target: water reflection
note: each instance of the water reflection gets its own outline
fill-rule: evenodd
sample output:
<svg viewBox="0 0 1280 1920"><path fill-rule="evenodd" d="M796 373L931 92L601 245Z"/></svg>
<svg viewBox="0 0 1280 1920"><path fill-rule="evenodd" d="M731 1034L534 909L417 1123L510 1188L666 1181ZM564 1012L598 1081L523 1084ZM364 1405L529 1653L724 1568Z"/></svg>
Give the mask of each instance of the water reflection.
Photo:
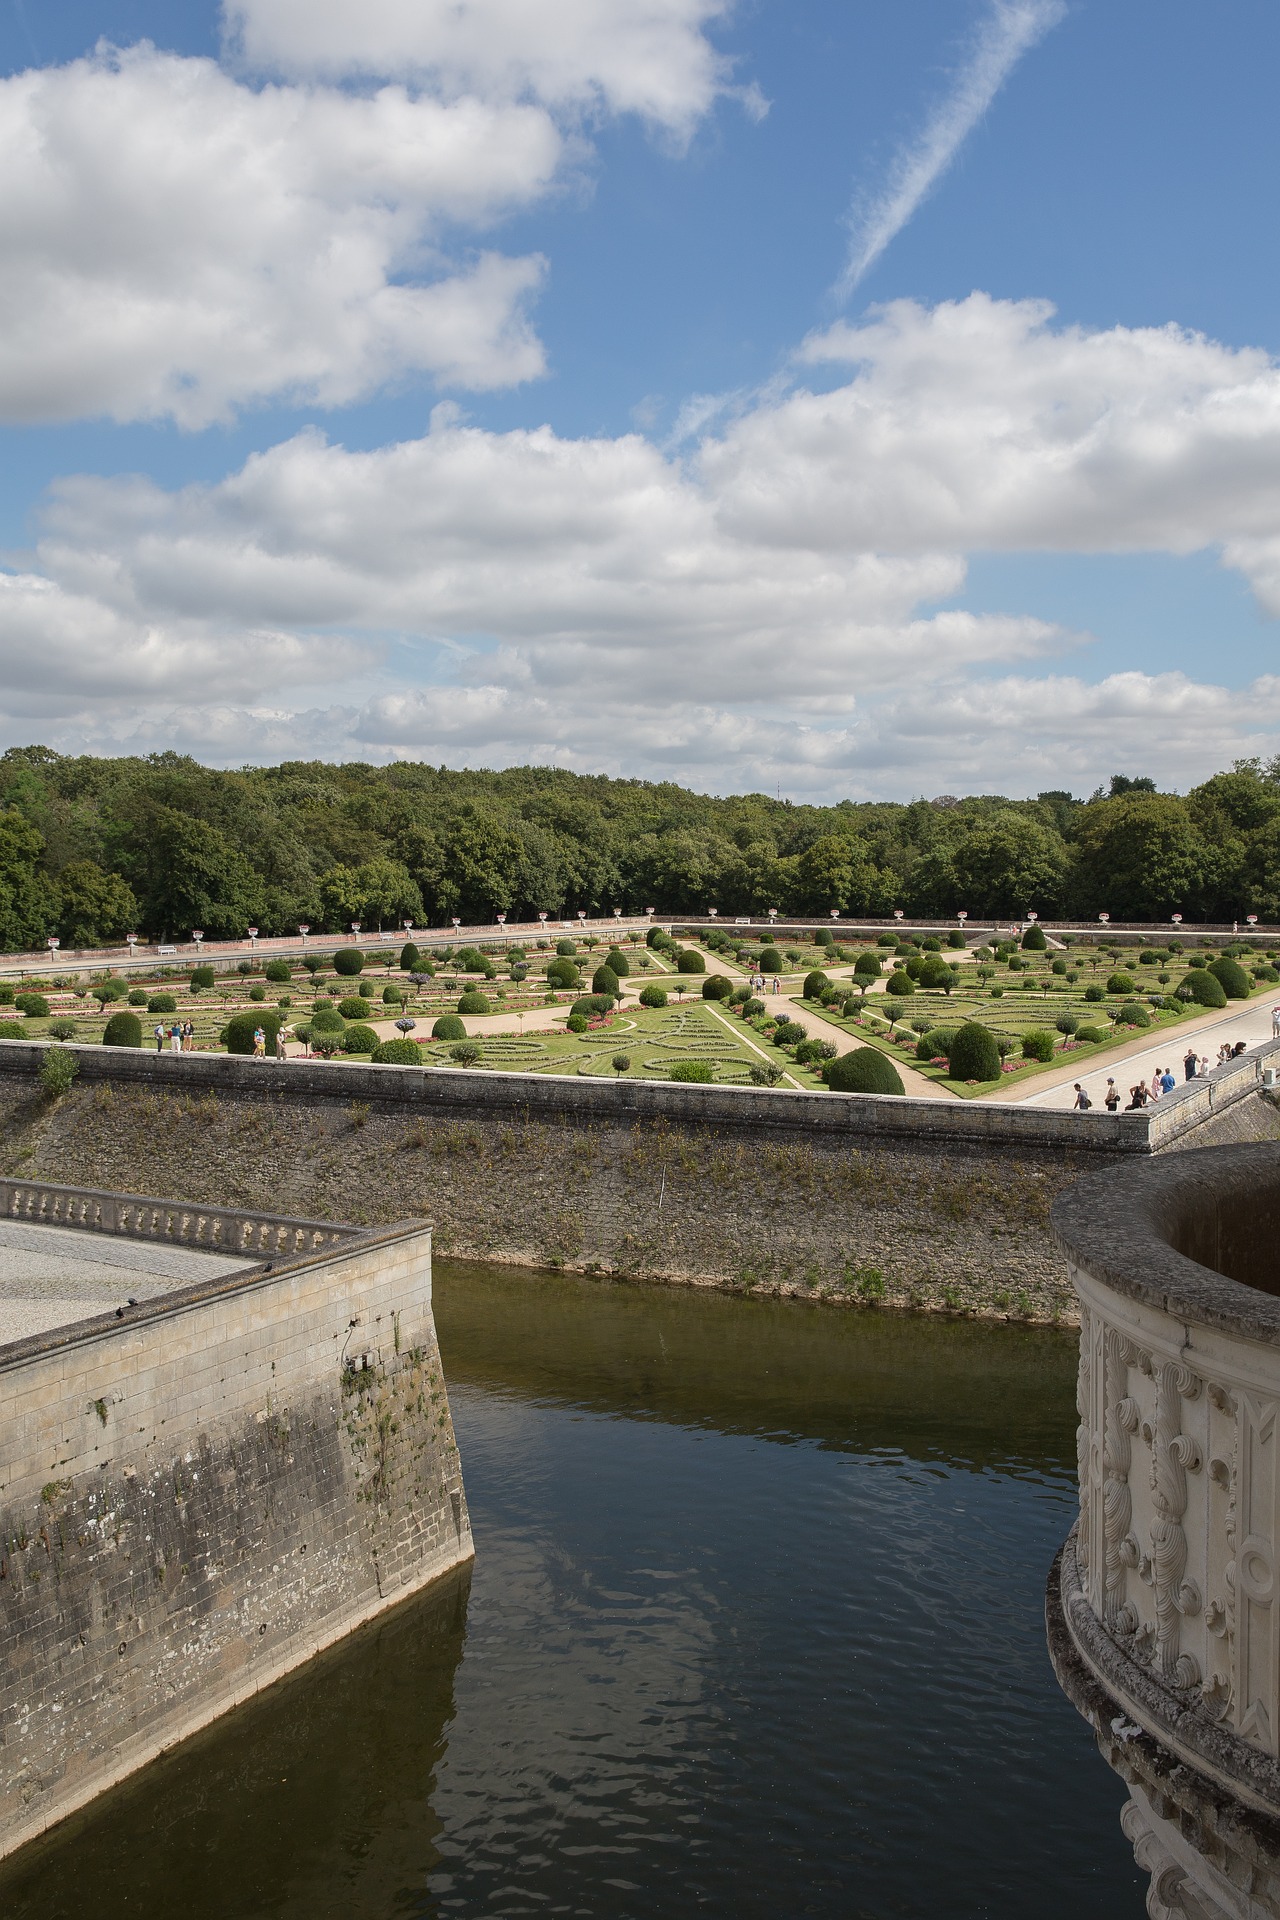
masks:
<svg viewBox="0 0 1280 1920"><path fill-rule="evenodd" d="M181 1903L188 1920L307 1916L695 1916L1090 1916L1139 1920L1141 1885L1115 1821L1122 1795L1051 1678L1041 1639L1042 1580L1073 1503L1075 1342L1068 1334L915 1321L455 1266L438 1274L437 1313L478 1547L474 1580L408 1609L167 1760L0 1873L0 1908L21 1920L93 1910L98 1920Z"/></svg>

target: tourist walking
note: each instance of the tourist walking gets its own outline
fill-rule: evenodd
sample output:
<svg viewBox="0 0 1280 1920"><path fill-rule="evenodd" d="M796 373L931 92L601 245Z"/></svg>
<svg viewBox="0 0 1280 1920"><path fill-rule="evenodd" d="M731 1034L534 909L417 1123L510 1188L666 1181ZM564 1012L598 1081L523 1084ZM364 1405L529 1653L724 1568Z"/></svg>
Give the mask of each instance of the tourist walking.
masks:
<svg viewBox="0 0 1280 1920"><path fill-rule="evenodd" d="M1163 1069L1158 1068L1153 1072L1149 1089L1149 1096L1152 1101L1157 1101L1160 1097L1163 1090Z"/></svg>
<svg viewBox="0 0 1280 1920"><path fill-rule="evenodd" d="M1121 1096L1113 1078L1108 1078L1104 1098L1104 1104L1108 1112L1114 1113L1118 1110Z"/></svg>
<svg viewBox="0 0 1280 1920"><path fill-rule="evenodd" d="M1161 1074L1161 1090L1163 1094L1167 1094L1176 1089L1176 1077L1171 1070L1166 1067ZM1188 1078L1194 1076L1188 1074Z"/></svg>
<svg viewBox="0 0 1280 1920"><path fill-rule="evenodd" d="M180 1023L175 1021L170 1028L169 1039L170 1051L174 1053L182 1052L182 1031Z"/></svg>
<svg viewBox="0 0 1280 1920"><path fill-rule="evenodd" d="M1184 1074L1187 1081L1194 1079L1197 1075L1198 1063L1198 1056L1194 1048L1189 1049L1184 1059Z"/></svg>
<svg viewBox="0 0 1280 1920"><path fill-rule="evenodd" d="M1075 1095L1074 1108L1083 1111L1087 1111L1091 1109L1093 1103L1081 1083L1075 1083L1074 1088Z"/></svg>
<svg viewBox="0 0 1280 1920"><path fill-rule="evenodd" d="M158 1022L154 1029L154 1034L157 1053L162 1052L166 1035L166 1030L163 1022Z"/></svg>
<svg viewBox="0 0 1280 1920"><path fill-rule="evenodd" d="M277 1031L275 1043L275 1053L277 1061L283 1061L287 1059L286 1042L286 1028L282 1026Z"/></svg>
<svg viewBox="0 0 1280 1920"><path fill-rule="evenodd" d="M1271 1013L1273 1038L1280 1038L1280 1004L1272 1006Z"/></svg>
<svg viewBox="0 0 1280 1920"><path fill-rule="evenodd" d="M265 1030L259 1025L254 1031L254 1058L265 1058Z"/></svg>

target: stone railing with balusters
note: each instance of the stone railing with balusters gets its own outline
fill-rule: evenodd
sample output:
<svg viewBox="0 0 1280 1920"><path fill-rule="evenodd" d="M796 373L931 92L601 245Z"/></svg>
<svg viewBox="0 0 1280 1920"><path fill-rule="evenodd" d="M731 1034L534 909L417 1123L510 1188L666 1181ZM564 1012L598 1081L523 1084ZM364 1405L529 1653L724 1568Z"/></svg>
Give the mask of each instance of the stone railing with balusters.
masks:
<svg viewBox="0 0 1280 1920"><path fill-rule="evenodd" d="M1048 1607L1051 1652L1063 1687L1095 1726L1104 1753L1132 1787L1123 1825L1153 1880L1150 1912L1164 1915L1280 1915L1280 1300L1280 1155L1269 1145L1183 1153L1079 1184L1057 1203L1053 1224L1080 1301L1079 1430L1080 1518L1054 1569Z"/></svg>
<svg viewBox="0 0 1280 1920"><path fill-rule="evenodd" d="M358 1238L361 1230L353 1226L263 1214L225 1206L193 1204L12 1178L0 1178L0 1217L43 1225L78 1229L220 1252L233 1256L310 1254Z"/></svg>

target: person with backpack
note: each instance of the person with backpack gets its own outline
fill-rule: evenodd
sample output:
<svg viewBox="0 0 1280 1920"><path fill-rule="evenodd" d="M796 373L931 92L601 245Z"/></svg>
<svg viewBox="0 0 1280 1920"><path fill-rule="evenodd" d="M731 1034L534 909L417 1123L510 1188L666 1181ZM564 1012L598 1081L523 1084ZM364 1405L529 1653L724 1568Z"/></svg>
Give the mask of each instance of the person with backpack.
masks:
<svg viewBox="0 0 1280 1920"><path fill-rule="evenodd" d="M1074 1089L1076 1097L1074 1103L1074 1109L1082 1111L1087 1111L1091 1109L1093 1103L1090 1097L1083 1087L1081 1083L1075 1083Z"/></svg>
<svg viewBox="0 0 1280 1920"><path fill-rule="evenodd" d="M1119 1108L1121 1096L1113 1078L1108 1078L1104 1098L1104 1104L1108 1112L1115 1113Z"/></svg>

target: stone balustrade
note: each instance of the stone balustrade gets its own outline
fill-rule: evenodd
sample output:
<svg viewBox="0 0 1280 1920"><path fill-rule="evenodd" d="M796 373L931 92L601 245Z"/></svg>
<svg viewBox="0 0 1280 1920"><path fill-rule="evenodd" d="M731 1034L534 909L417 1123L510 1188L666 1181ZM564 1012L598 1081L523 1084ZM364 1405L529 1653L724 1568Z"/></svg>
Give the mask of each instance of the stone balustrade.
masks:
<svg viewBox="0 0 1280 1920"><path fill-rule="evenodd" d="M0 1178L0 1216L15 1220L151 1240L236 1255L269 1254L273 1256L309 1254L359 1237L360 1229L351 1226L257 1213L232 1207L180 1204L167 1200L11 1178Z"/></svg>
<svg viewBox="0 0 1280 1920"><path fill-rule="evenodd" d="M1050 1648L1061 1683L1094 1727L1105 1756L1131 1787L1123 1825L1153 1883L1147 1909L1154 1916L1280 1916L1280 1162L1274 1145L1183 1152L1080 1183L1056 1202L1052 1222L1081 1305L1078 1401L1079 1521L1054 1567L1048 1602Z"/></svg>

